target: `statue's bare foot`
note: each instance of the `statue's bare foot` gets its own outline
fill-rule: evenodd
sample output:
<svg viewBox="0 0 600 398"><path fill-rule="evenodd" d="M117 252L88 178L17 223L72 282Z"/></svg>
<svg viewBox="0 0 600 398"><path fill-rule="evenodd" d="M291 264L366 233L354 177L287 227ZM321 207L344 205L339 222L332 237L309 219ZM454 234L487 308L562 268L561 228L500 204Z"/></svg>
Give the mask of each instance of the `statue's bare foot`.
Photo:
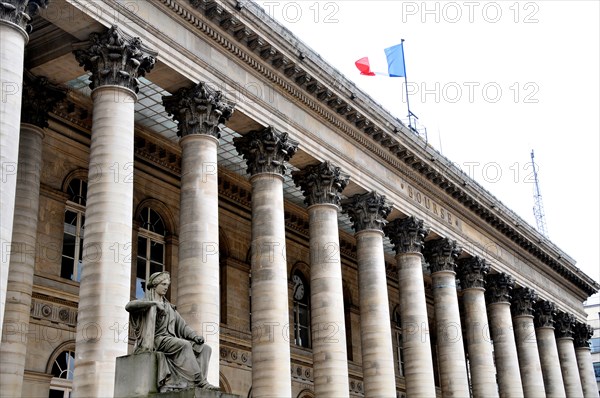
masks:
<svg viewBox="0 0 600 398"><path fill-rule="evenodd" d="M220 388L217 386L215 386L207 382L203 382L198 385L199 388L209 390L216 391L220 391Z"/></svg>

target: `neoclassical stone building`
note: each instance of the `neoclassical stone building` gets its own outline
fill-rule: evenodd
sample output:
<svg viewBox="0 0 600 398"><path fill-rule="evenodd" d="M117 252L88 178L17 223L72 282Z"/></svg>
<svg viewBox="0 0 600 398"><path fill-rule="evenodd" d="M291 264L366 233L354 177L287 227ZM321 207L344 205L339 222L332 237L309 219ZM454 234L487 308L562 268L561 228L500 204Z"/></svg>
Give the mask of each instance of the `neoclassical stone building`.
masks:
<svg viewBox="0 0 600 398"><path fill-rule="evenodd" d="M102 397L113 395L116 358L131 351L125 303L141 295L150 273L167 269L173 277L169 297L190 326L202 333L214 352L208 381L243 397L469 397L598 397L588 343L591 336L582 302L600 286L576 267L573 260L464 174L251 2L195 0L6 0L0 3L0 117L2 180L1 203L1 304L0 387L3 396Z"/></svg>

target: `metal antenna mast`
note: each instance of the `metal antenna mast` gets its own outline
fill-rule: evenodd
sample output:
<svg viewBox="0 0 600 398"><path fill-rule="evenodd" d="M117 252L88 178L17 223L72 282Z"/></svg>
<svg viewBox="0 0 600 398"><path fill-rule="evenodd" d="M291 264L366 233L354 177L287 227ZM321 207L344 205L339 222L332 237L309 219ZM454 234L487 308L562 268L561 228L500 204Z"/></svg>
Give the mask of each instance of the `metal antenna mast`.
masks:
<svg viewBox="0 0 600 398"><path fill-rule="evenodd" d="M548 236L547 228L546 224L544 211L543 207L542 196L540 192L538 176L536 166L534 160L534 152L532 149L531 154L531 162L533 170L535 182L534 191L534 203L533 212L536 222L538 231L547 238Z"/></svg>

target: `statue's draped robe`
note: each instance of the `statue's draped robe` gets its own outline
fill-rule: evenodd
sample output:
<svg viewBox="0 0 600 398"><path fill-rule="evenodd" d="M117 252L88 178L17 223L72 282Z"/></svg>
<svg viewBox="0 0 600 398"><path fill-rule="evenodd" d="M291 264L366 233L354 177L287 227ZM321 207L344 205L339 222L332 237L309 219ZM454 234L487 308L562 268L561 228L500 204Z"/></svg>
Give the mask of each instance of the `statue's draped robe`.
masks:
<svg viewBox="0 0 600 398"><path fill-rule="evenodd" d="M156 352L158 359L158 372L157 383L160 390L180 389L196 385L200 385L206 381L206 374L210 352L210 347L191 341L198 336L187 324L171 304L166 299L154 305L151 301L146 298L142 300L135 300L129 303L126 308L131 314L130 321L136 340L134 354L145 352Z"/></svg>

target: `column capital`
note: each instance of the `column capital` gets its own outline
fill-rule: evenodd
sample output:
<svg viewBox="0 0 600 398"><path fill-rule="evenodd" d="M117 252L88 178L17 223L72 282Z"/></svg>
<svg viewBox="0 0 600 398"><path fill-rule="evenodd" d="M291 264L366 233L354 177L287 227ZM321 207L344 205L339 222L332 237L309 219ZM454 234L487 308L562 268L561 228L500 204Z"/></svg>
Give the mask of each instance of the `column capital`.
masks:
<svg viewBox="0 0 600 398"><path fill-rule="evenodd" d="M491 304L503 302L510 303L511 295L513 289L515 285L514 279L509 275L505 273L499 273L497 274L493 274L488 276L487 281L486 297L489 304Z"/></svg>
<svg viewBox="0 0 600 398"><path fill-rule="evenodd" d="M288 133L277 131L273 126L269 126L261 130L255 130L250 132L243 136L234 138L233 142L238 154L242 155L247 164L247 172L252 176L262 173L274 173L283 176L287 169L285 162L290 160L297 150L298 142L290 139Z"/></svg>
<svg viewBox="0 0 600 398"><path fill-rule="evenodd" d="M543 327L554 327L555 319L557 312L555 304L552 302L544 300L538 300L534 305L534 323L536 328Z"/></svg>
<svg viewBox="0 0 600 398"><path fill-rule="evenodd" d="M152 70L156 61L157 53L142 47L141 41L138 37L130 38L125 35L114 25L103 33L92 32L87 41L74 44L73 52L80 66L83 66L85 71L91 72L91 82L89 86L92 90L105 85L113 85L125 87L136 93L139 91L137 78L144 76Z"/></svg>
<svg viewBox="0 0 600 398"><path fill-rule="evenodd" d="M443 271L450 271L454 272L456 268L456 260L460 254L461 250L456 241L445 238L434 240L425 243L424 255L428 262L432 273Z"/></svg>
<svg viewBox="0 0 600 398"><path fill-rule="evenodd" d="M592 326L586 323L580 322L576 322L575 326L574 335L574 344L576 348L589 348L590 340L593 335L593 330Z"/></svg>
<svg viewBox="0 0 600 398"><path fill-rule="evenodd" d="M2 0L0 3L0 21L6 21L15 24L29 34L32 29L29 23L33 17L38 13L41 8L46 8L49 0Z"/></svg>
<svg viewBox="0 0 600 398"><path fill-rule="evenodd" d="M341 200L341 193L347 185L349 181L349 176L341 172L341 168L333 165L328 161L315 165L311 165L301 170L292 172L292 176L295 183L303 192L307 206L311 206L317 204L333 204L339 207Z"/></svg>
<svg viewBox="0 0 600 398"><path fill-rule="evenodd" d="M534 315L534 306L538 299L538 295L533 289L525 287L519 287L513 290L513 294L511 300L511 309L513 317L524 315Z"/></svg>
<svg viewBox="0 0 600 398"><path fill-rule="evenodd" d="M458 261L458 277L459 277L462 289L477 288L485 288L485 279L490 269L490 265L482 258L477 256L468 258L460 259Z"/></svg>
<svg viewBox="0 0 600 398"><path fill-rule="evenodd" d="M424 245L424 240L429 231L423 225L423 221L412 216L402 219L397 219L389 223L385 228L385 232L391 241L397 254L406 253L421 253Z"/></svg>
<svg viewBox="0 0 600 398"><path fill-rule="evenodd" d="M349 215L355 231L358 232L369 229L382 230L387 221L385 220L391 211L392 205L384 195L379 194L374 191L363 194L357 194L342 203L343 211Z"/></svg>
<svg viewBox="0 0 600 398"><path fill-rule="evenodd" d="M558 311L555 320L555 334L557 338L573 338L575 330L575 318L572 314L560 311Z"/></svg>
<svg viewBox="0 0 600 398"><path fill-rule="evenodd" d="M58 86L51 83L46 77L33 75L29 71L25 71L23 82L23 90L21 114L21 123L31 124L43 128L48 127L48 115L57 103L66 97L66 90Z"/></svg>
<svg viewBox="0 0 600 398"><path fill-rule="evenodd" d="M232 116L234 109L234 104L228 102L224 97L221 91L217 91L210 87L204 82L198 82L200 83L179 89L174 95L166 96L162 97L163 104L169 116L172 116L178 125L177 135L181 137L194 134L201 134L210 135L216 138L220 138L220 133L221 129L220 124L224 124Z"/></svg>

